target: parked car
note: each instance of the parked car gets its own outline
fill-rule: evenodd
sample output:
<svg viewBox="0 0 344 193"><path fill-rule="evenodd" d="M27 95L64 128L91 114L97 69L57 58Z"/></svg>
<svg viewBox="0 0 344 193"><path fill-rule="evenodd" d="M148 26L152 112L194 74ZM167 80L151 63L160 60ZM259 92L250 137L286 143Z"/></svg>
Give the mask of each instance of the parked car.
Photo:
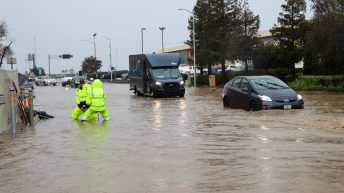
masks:
<svg viewBox="0 0 344 193"><path fill-rule="evenodd" d="M28 78L27 82L34 82L36 78L37 77L33 74L30 74Z"/></svg>
<svg viewBox="0 0 344 193"><path fill-rule="evenodd" d="M30 81L25 82L23 85L22 85L19 87L26 89L34 89L34 82Z"/></svg>
<svg viewBox="0 0 344 193"><path fill-rule="evenodd" d="M35 82L36 86L46 86L51 85L56 86L57 82L56 79L53 78L49 76L37 76Z"/></svg>
<svg viewBox="0 0 344 193"><path fill-rule="evenodd" d="M76 88L79 86L80 82L81 79L85 80L87 79L83 76L74 76L71 80L70 82L70 86Z"/></svg>
<svg viewBox="0 0 344 193"><path fill-rule="evenodd" d="M225 107L238 108L249 110L281 109L304 109L304 102L301 95L297 93L281 80L275 77L271 76L240 76L231 80L225 84L223 91L223 104Z"/></svg>
<svg viewBox="0 0 344 193"><path fill-rule="evenodd" d="M121 75L121 79L123 80L127 80L128 78L128 73L125 73Z"/></svg>
<svg viewBox="0 0 344 193"><path fill-rule="evenodd" d="M72 73L70 74L63 74L62 77L62 86L64 87L68 85L70 85L71 81L74 76L76 76L76 74Z"/></svg>

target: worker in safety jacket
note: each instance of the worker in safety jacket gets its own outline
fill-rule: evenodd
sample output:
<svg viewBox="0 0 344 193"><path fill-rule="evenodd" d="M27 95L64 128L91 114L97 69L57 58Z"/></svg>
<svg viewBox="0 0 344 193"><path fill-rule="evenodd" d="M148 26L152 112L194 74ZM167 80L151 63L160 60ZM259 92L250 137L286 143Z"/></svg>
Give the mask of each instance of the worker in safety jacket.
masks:
<svg viewBox="0 0 344 193"><path fill-rule="evenodd" d="M76 90L75 93L76 98L75 99L77 104L72 113L71 118L71 119L75 120L79 118L79 116L85 112L89 107L90 106L86 104L86 102L88 95L90 89L91 91L91 85L87 84L82 78L79 83L79 85ZM97 117L95 116L91 117L93 118Z"/></svg>
<svg viewBox="0 0 344 193"><path fill-rule="evenodd" d="M82 121L85 121L89 119L94 115L99 112L102 116L105 121L109 120L109 117L107 109L105 105L106 95L106 94L102 87L102 82L98 79L96 79L92 84L92 89L87 98L86 103L86 104L90 105L90 106L82 118Z"/></svg>

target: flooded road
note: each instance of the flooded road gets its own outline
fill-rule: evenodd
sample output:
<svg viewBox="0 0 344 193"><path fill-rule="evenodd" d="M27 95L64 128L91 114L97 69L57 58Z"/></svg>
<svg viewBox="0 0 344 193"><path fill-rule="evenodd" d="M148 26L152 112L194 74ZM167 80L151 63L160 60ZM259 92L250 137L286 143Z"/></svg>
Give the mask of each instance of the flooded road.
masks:
<svg viewBox="0 0 344 193"><path fill-rule="evenodd" d="M128 84L104 84L108 95L107 104L111 120L106 123L70 121L70 114L74 107L74 89L60 87L36 87L35 92L37 109L46 111L57 118L39 122L34 129L29 128L19 132L14 140L9 134L0 135L0 192L71 193L99 192L120 193L191 193L206 192L223 193L227 192L240 193L325 193L335 193L344 192L344 94L317 92L308 92L302 93L305 103L305 110L275 110L252 112L223 108L221 96L222 89L198 88L187 88L185 98L167 98L157 99L133 96Z"/></svg>

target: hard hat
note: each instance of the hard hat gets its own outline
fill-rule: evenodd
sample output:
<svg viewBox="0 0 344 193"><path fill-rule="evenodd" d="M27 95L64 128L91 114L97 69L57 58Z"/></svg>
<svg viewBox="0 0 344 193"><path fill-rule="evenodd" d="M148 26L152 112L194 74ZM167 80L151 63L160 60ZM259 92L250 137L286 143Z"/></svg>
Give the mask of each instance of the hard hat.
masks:
<svg viewBox="0 0 344 193"><path fill-rule="evenodd" d="M90 80L91 81L95 80L91 77Z"/></svg>

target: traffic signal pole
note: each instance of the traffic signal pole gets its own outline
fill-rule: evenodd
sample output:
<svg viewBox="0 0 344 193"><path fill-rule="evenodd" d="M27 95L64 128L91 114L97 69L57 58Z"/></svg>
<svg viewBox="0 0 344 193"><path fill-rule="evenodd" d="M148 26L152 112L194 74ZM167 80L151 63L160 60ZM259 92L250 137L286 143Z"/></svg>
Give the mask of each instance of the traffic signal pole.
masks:
<svg viewBox="0 0 344 193"><path fill-rule="evenodd" d="M69 59L73 57L73 55L69 54L63 54L61 55L48 55L48 59L49 71L49 75L51 74L50 71L50 60L53 59Z"/></svg>

